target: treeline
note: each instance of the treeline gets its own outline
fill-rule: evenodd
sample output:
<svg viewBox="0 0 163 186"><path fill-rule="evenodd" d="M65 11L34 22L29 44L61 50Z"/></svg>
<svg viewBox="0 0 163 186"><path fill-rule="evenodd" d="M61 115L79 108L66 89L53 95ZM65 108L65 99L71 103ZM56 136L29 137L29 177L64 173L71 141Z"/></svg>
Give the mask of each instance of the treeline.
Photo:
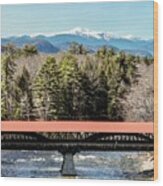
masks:
<svg viewBox="0 0 163 186"><path fill-rule="evenodd" d="M6 46L6 48L3 47L2 60L2 71L1 79L2 83L1 87L1 108L2 120L124 120L123 111L123 106L121 100L125 99L125 95L130 89L131 85L137 82L138 73L137 72L137 65L143 61L146 65L150 65L154 59L144 58L137 56L130 55L123 52L116 52L112 49L109 49L105 46L99 49L96 53L88 55L88 52L83 45L73 44L68 51L64 53L61 60L57 61L54 56L48 56L46 60L38 71L34 79L31 78L29 70L24 66L21 73L17 73L17 68L16 59L22 56L26 57L29 56L38 55L37 49L33 46L27 45L21 49L18 49L11 45ZM80 60L78 55L85 55L84 59Z"/></svg>

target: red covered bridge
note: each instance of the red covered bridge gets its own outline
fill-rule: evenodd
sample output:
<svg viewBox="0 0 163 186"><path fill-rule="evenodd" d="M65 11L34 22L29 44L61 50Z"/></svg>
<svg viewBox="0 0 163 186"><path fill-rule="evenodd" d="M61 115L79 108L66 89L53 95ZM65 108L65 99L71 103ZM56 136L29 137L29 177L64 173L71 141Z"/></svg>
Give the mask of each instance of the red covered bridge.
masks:
<svg viewBox="0 0 163 186"><path fill-rule="evenodd" d="M154 147L153 124L152 122L117 122L95 121L28 121L2 121L1 126L2 135L1 136L1 141L2 149L18 150L57 150L64 155L64 159L61 172L62 172L62 175L76 175L73 159L73 155L77 152L84 151L146 151L153 151Z"/></svg>

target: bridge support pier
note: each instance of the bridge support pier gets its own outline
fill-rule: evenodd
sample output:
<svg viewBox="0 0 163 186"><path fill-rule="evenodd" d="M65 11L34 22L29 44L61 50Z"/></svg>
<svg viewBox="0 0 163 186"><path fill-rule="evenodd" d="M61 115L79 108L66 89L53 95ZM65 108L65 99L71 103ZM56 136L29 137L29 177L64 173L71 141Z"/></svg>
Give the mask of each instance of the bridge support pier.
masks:
<svg viewBox="0 0 163 186"><path fill-rule="evenodd" d="M73 159L73 155L75 155L71 152L65 152L63 155L63 163L61 169L61 174L64 176L76 176L76 172L74 163Z"/></svg>

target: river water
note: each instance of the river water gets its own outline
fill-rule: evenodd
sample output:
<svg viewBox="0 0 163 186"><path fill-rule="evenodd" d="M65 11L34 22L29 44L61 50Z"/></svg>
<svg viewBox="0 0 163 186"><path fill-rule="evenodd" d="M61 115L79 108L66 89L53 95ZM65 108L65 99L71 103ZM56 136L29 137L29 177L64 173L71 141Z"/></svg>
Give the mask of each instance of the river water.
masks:
<svg viewBox="0 0 163 186"><path fill-rule="evenodd" d="M153 180L153 152L79 152L74 157L74 161L76 170L78 176L74 177L75 178L100 179L110 179L114 180L119 179L127 180L125 179L134 180ZM1 173L3 177L29 177L52 178L62 178L60 171L63 159L62 155L55 151L16 151L1 150Z"/></svg>

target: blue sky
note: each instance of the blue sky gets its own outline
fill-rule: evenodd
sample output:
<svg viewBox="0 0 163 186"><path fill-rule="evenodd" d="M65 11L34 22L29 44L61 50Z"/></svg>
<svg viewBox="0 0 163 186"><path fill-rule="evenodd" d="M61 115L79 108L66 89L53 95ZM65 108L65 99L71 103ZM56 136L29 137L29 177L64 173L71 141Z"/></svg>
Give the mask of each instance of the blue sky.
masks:
<svg viewBox="0 0 163 186"><path fill-rule="evenodd" d="M40 33L46 35L70 30L76 27L85 28L94 31L110 32L119 36L131 35L135 37L139 37L147 39L153 39L153 1L143 2L114 2L92 3L78 3L44 4L12 5L2 5L2 18L1 25L2 37L6 37L16 35L22 35L26 34L30 35Z"/></svg>

